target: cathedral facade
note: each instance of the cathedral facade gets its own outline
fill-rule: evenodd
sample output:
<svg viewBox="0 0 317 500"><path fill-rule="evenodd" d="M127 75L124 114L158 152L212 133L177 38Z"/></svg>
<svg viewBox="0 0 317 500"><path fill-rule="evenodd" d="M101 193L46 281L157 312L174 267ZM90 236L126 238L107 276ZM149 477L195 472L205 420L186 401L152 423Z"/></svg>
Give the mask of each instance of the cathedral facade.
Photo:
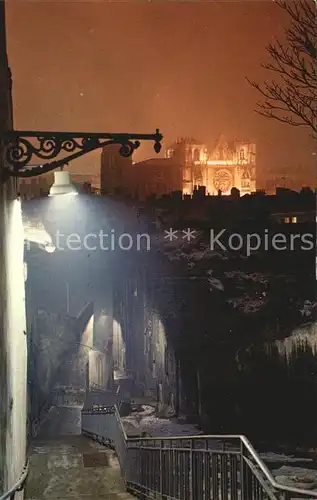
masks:
<svg viewBox="0 0 317 500"><path fill-rule="evenodd" d="M224 195L230 195L232 187L239 189L241 195L248 194L256 190L256 148L254 143L248 142L240 142L236 141L230 143L221 135L212 150L208 150L207 146L191 138L183 138L178 140L167 149L166 156L175 160L182 166L182 186L183 194L191 195L199 186L205 186L206 190L206 194L215 195L220 192Z"/></svg>

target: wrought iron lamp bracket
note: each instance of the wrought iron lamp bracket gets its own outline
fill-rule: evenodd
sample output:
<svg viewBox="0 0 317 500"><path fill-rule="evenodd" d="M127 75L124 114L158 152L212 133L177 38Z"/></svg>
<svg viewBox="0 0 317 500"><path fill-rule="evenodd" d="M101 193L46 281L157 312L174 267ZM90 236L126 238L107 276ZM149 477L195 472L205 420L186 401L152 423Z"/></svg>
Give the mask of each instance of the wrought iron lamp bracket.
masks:
<svg viewBox="0 0 317 500"><path fill-rule="evenodd" d="M0 146L4 154L7 175L15 177L31 177L43 174L63 166L71 161L97 149L106 147L115 144L120 146L119 153L124 157L129 157L140 145L142 141L152 141L154 144L154 152L159 153L161 149L161 142L163 138L158 129L154 134L105 133L56 132L28 131L8 131L0 135ZM38 165L33 163L39 160L44 162Z"/></svg>

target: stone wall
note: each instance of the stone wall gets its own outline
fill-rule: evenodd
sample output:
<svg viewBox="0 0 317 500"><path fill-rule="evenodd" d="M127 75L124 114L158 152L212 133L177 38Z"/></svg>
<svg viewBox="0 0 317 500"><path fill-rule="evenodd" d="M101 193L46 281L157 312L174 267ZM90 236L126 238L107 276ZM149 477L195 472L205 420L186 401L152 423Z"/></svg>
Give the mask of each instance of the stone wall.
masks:
<svg viewBox="0 0 317 500"><path fill-rule="evenodd" d="M5 178L5 166L4 151L0 149L0 281L1 285L0 304L0 428L0 492L8 490L18 479L25 462L26 438L25 426L26 422L26 380L27 352L26 337L24 283L23 248L24 241L21 208L20 203L17 199L15 182ZM7 60L5 33L5 2L0 2L0 133L12 129L13 125L12 120L11 75ZM21 498L23 494L17 494L15 500Z"/></svg>
<svg viewBox="0 0 317 500"><path fill-rule="evenodd" d="M0 310L0 350L1 354L0 371L1 387L0 391L1 441L1 489L7 489L18 480L25 462L26 388L26 375L27 359L24 283L23 246L23 230L20 201L15 200L10 202L7 198L4 208L4 216L0 225L3 238L0 253L1 282L2 290Z"/></svg>
<svg viewBox="0 0 317 500"><path fill-rule="evenodd" d="M113 348L113 280L108 276L107 279L103 279L102 286L97 287L98 291L95 296L94 305L93 345L95 350L90 353L90 379L95 388L98 387L109 390L112 386L113 374L113 356L112 352Z"/></svg>
<svg viewBox="0 0 317 500"><path fill-rule="evenodd" d="M28 372L29 396L29 432L32 436L43 409L48 409L53 400L56 390L71 387L78 390L85 391L88 359L90 349L89 345L92 340L92 323L93 311L92 304L88 304L78 318L55 314L40 310L35 312L29 321L28 334L29 361Z"/></svg>
<svg viewBox="0 0 317 500"><path fill-rule="evenodd" d="M143 271L135 269L134 277L125 277L121 282L117 281L115 285L114 326L114 365L125 372L133 382L135 395L150 397L158 403L158 408L162 413L167 412L171 413L175 410L176 394L176 367L174 350L167 335L162 316L154 304L151 289L147 285L147 280ZM125 356L124 362L122 358L123 352Z"/></svg>

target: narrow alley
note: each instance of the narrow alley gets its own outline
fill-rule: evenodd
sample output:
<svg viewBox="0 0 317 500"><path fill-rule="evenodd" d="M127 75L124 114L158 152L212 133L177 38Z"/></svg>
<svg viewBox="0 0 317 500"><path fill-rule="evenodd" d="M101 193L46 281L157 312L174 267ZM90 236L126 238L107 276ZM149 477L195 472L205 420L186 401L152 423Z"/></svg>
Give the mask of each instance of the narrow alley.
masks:
<svg viewBox="0 0 317 500"><path fill-rule="evenodd" d="M37 437L32 444L30 460L30 470L24 497L29 500L52 499L63 500L69 498L77 499L112 500L129 500L135 498L126 492L119 465L115 452L107 449L101 445L81 435L81 406L52 407L41 427Z"/></svg>

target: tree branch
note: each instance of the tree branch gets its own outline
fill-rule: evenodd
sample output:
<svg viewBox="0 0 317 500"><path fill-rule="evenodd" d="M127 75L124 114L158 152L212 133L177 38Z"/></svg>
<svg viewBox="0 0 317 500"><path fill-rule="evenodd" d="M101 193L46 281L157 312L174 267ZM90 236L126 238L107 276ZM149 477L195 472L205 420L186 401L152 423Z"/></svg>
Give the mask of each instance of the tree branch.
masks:
<svg viewBox="0 0 317 500"><path fill-rule="evenodd" d="M315 0L298 0L292 3L287 0L277 0L276 5L287 13L291 21L290 27L285 31L287 43L286 47L278 40L268 46L267 51L271 61L261 66L276 75L277 81L266 82L261 85L247 78L248 83L260 93L265 100L261 103L257 103L257 112L263 116L276 119L294 126L309 126L313 133L317 135L317 123L316 119L317 105L317 35L316 31L317 13Z"/></svg>

